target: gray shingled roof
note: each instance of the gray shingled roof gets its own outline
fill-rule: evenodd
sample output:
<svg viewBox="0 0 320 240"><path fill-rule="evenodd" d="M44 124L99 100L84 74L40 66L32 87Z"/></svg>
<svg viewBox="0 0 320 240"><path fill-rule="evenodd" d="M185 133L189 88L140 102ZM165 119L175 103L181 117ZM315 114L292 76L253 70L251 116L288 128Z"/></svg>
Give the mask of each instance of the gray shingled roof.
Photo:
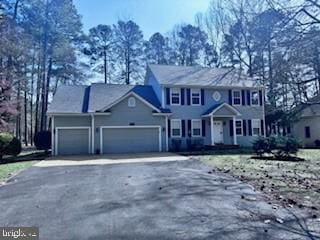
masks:
<svg viewBox="0 0 320 240"><path fill-rule="evenodd" d="M183 66L161 65L157 65L152 64L147 65L160 84L165 85L190 86L212 86L227 87L231 86L242 87L262 87L257 81L243 74L239 74L239 71L233 68L208 68L197 66Z"/></svg>
<svg viewBox="0 0 320 240"><path fill-rule="evenodd" d="M83 109L83 105L86 89L89 86L68 86L64 85L59 87L58 88L49 107L47 112L50 113L81 113Z"/></svg>
<svg viewBox="0 0 320 240"><path fill-rule="evenodd" d="M113 84L95 83L90 86L69 86L63 85L58 87L57 91L53 98L53 100L49 107L48 114L57 113L78 113L95 112L100 111L104 108L115 102L119 99L127 94L127 93L132 92L138 95L156 108L165 113L169 113L171 111L168 109L162 109L161 104L151 86L139 85L121 85Z"/></svg>
<svg viewBox="0 0 320 240"><path fill-rule="evenodd" d="M90 98L89 103L88 112L94 112L98 111L107 106L111 104L123 96L131 90L135 86L131 85L127 85L109 84L99 83L95 83L91 85Z"/></svg>

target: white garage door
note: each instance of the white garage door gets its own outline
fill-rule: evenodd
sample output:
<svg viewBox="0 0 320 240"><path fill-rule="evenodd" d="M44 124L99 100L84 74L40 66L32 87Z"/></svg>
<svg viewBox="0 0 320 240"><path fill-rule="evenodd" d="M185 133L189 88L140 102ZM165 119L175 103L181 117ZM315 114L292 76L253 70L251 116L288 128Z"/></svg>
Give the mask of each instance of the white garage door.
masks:
<svg viewBox="0 0 320 240"><path fill-rule="evenodd" d="M101 127L101 148L103 154L114 153L126 153L149 152L156 152L161 151L161 126L149 127L129 126L127 127Z"/></svg>
<svg viewBox="0 0 320 240"><path fill-rule="evenodd" d="M59 155L69 155L86 154L90 153L90 128L86 128L85 127L81 128L56 128L56 145L56 153Z"/></svg>

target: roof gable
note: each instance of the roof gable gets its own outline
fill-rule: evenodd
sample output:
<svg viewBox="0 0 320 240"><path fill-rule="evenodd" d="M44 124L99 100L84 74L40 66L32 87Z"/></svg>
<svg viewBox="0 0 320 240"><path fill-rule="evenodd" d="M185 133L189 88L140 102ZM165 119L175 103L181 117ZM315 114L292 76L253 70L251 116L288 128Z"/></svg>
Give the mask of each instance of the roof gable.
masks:
<svg viewBox="0 0 320 240"><path fill-rule="evenodd" d="M236 109L230 105L226 103L220 103L214 105L202 114L204 115L202 116L237 116L241 116L241 113Z"/></svg>

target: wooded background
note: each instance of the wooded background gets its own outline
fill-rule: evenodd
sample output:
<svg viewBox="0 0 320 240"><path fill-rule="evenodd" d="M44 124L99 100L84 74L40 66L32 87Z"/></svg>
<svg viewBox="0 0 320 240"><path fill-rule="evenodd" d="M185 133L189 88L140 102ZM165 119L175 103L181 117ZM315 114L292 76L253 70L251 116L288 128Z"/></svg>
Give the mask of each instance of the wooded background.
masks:
<svg viewBox="0 0 320 240"><path fill-rule="evenodd" d="M177 24L169 33L154 33L149 39L145 39L139 26L133 21L120 20L112 25L99 25L91 29L88 34L84 33L80 16L71 0L0 0L0 131L12 132L27 145L32 144L34 133L47 129L46 109L59 84L88 84L95 71L105 83L142 84L147 63L183 65L199 65L209 67L236 67L265 85L267 92L267 110L269 115L278 110L286 112L320 93L320 33L319 29L320 19L320 5L317 0L294 1L284 0L213 0L205 12L196 14L194 24Z"/></svg>

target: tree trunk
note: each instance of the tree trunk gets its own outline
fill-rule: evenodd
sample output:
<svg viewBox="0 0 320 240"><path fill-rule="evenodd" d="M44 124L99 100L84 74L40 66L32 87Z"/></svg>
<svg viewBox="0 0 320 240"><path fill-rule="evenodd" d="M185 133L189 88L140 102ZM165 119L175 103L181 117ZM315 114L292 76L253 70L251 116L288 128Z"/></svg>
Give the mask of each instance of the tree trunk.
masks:
<svg viewBox="0 0 320 240"><path fill-rule="evenodd" d="M107 56L106 49L104 46L104 74L105 84L109 83L108 82L107 79Z"/></svg>
<svg viewBox="0 0 320 240"><path fill-rule="evenodd" d="M34 117L33 108L33 104L34 80L35 61L35 50L33 55L32 62L31 75L30 92L30 141L31 147L33 144L33 115Z"/></svg>
<svg viewBox="0 0 320 240"><path fill-rule="evenodd" d="M28 130L27 113L27 103L28 105L27 96L27 87L28 89L27 81L28 83L27 74L27 69L25 65L25 74L24 78L25 76L24 87L24 138L25 146L28 146Z"/></svg>
<svg viewBox="0 0 320 240"><path fill-rule="evenodd" d="M41 120L40 125L40 129L42 132L45 128L46 122L45 124L46 118L45 119L46 109L46 70L47 58L48 52L47 54L48 48L48 18L49 12L48 5L48 1L46 1L45 18L46 19L45 23L43 27L44 33L43 39L42 54L42 84L41 95L41 110L40 118Z"/></svg>

